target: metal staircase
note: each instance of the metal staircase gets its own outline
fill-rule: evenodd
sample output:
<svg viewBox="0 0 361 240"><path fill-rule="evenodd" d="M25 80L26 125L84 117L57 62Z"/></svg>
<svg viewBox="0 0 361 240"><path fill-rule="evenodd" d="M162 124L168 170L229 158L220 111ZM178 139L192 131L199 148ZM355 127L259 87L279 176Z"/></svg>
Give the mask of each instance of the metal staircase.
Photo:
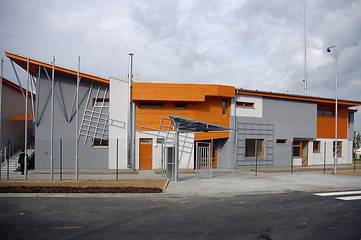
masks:
<svg viewBox="0 0 361 240"><path fill-rule="evenodd" d="M157 140L159 139L163 139L164 141L163 148L163 152L165 152L165 148L168 147L175 147L175 132L171 121L170 118L168 118L162 117L159 127L157 136ZM194 146L194 135L192 132L191 134L185 133L181 133L179 136L179 165L183 158L183 154L188 155L187 167L187 171L190 167L193 169L193 166L189 166Z"/></svg>
<svg viewBox="0 0 361 240"><path fill-rule="evenodd" d="M13 172L17 170L20 166L19 161L19 157L22 150L20 149L16 151L12 154L10 154L10 158L8 160L6 156L9 155L6 153L7 149L5 149L2 160L3 159L4 159L1 164L1 171L2 173L7 172ZM27 152L28 159L31 159L35 154L35 144L36 143L32 142L28 145Z"/></svg>

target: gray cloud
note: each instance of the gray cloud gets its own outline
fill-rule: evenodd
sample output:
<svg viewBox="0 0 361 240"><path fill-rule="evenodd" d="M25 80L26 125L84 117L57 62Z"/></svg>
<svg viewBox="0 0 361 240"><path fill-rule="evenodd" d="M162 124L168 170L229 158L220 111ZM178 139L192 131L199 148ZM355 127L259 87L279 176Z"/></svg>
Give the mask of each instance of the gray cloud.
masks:
<svg viewBox="0 0 361 240"><path fill-rule="evenodd" d="M160 0L156 1L136 0L83 1L3 0L0 4L0 45L3 49L48 62L55 56L57 64L73 69L77 67L77 56L82 56L81 69L86 72L104 77L113 76L124 78L128 67L128 52L135 53L134 71L140 73L141 81L159 82L212 83L234 85L238 87L270 91L303 94L303 2L291 0L236 0L218 1L186 0L178 1ZM361 101L360 91L361 87L361 42L361 2L357 0L336 1L316 0L306 2L307 30L308 93L315 96L334 97L335 61L334 52L327 53L326 48L338 42L339 46L339 98ZM5 76L14 77L9 63L5 62ZM361 131L361 118L357 117L358 130Z"/></svg>

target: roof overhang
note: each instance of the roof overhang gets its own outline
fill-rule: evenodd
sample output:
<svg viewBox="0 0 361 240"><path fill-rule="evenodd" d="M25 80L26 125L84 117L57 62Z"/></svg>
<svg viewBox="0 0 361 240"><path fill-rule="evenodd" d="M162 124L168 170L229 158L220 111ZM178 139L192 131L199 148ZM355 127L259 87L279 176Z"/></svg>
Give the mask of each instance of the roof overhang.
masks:
<svg viewBox="0 0 361 240"><path fill-rule="evenodd" d="M189 133L214 132L220 132L229 131L233 130L233 129L208 123L198 121L170 115L169 117L174 125L174 127L178 125L178 129L179 133Z"/></svg>
<svg viewBox="0 0 361 240"><path fill-rule="evenodd" d="M35 78L37 75L37 71L38 73L39 66L45 68L49 73L50 71L51 73L53 65L29 58L29 71ZM109 80L102 78L83 73L79 73L81 80L107 86L109 86L110 82ZM26 71L27 71L27 64L28 58L8 52L6 52L6 56ZM71 70L57 66L54 66L55 73L61 75L73 78L77 78L77 71Z"/></svg>
<svg viewBox="0 0 361 240"><path fill-rule="evenodd" d="M158 101L163 102L163 101L186 102L204 102L206 97L235 98L235 87L231 86L218 85L206 84L190 84L168 83L156 83L134 82L132 89L132 101Z"/></svg>
<svg viewBox="0 0 361 240"><path fill-rule="evenodd" d="M237 93L239 94L255 96L284 99L303 101L313 102L323 104L327 104L334 105L335 103L335 99L307 96L295 95L291 94L279 93L260 91L255 90L237 89ZM340 105L344 105L348 107L359 106L361 105L361 101L355 101L338 99L338 104Z"/></svg>

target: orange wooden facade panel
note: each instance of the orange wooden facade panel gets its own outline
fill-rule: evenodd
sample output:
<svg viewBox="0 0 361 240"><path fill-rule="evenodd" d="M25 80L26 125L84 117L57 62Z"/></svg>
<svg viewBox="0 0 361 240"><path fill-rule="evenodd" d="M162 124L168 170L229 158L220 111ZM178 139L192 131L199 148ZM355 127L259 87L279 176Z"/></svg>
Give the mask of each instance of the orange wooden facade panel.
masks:
<svg viewBox="0 0 361 240"><path fill-rule="evenodd" d="M136 105L136 124L142 126L155 129L159 129L160 122L162 117L168 118L170 114L171 115L213 124L222 126L229 127L230 123L230 99L226 99L218 97L206 97L206 102L184 102L187 104L186 109L175 109L175 102L162 102L164 108L158 109L145 109L139 108L139 101ZM224 116L222 112L223 106L223 100L227 101L226 113Z"/></svg>
<svg viewBox="0 0 361 240"><path fill-rule="evenodd" d="M195 137L195 141L202 141L212 139L216 139L229 138L230 133L228 132L210 132L206 133L197 133Z"/></svg>
<svg viewBox="0 0 361 240"><path fill-rule="evenodd" d="M204 102L207 95L208 96L231 98L235 97L235 88L231 86L216 85L194 84L184 84L150 83L144 83L137 82L133 83L132 96L133 101L173 101L196 102Z"/></svg>
<svg viewBox="0 0 361 240"><path fill-rule="evenodd" d="M317 116L317 137L320 138L335 138L335 117L333 116ZM347 139L348 137L348 108L346 107L342 107L342 106L338 108L338 122L337 127L338 125L338 130L337 137L340 139ZM322 107L318 109L320 110L329 110L334 111L334 108L325 106L320 106Z"/></svg>

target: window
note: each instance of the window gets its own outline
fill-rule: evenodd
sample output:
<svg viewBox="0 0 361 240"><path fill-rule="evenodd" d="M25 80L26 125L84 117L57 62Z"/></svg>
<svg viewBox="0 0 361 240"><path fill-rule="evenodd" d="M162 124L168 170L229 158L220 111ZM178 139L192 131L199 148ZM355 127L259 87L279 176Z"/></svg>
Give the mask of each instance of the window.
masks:
<svg viewBox="0 0 361 240"><path fill-rule="evenodd" d="M100 139L96 138L94 139L93 140L93 147L96 148L108 147L109 145L109 141L106 139Z"/></svg>
<svg viewBox="0 0 361 240"><path fill-rule="evenodd" d="M225 115L226 115L227 101L225 100L223 100L222 110L222 114Z"/></svg>
<svg viewBox="0 0 361 240"><path fill-rule="evenodd" d="M187 108L187 104L185 103L175 103L174 108L175 109L186 109Z"/></svg>
<svg viewBox="0 0 361 240"><path fill-rule="evenodd" d="M93 98L93 106L96 107L109 107L109 98Z"/></svg>
<svg viewBox="0 0 361 240"><path fill-rule="evenodd" d="M313 144L313 152L315 153L319 153L320 151L320 141L314 141Z"/></svg>
<svg viewBox="0 0 361 240"><path fill-rule="evenodd" d="M317 110L317 115L319 116L323 116L330 117L334 116L334 111L330 110Z"/></svg>
<svg viewBox="0 0 361 240"><path fill-rule="evenodd" d="M262 158L264 157L263 146L263 142L265 141L258 139L246 139L246 152L245 156L251 158L255 158L256 156L260 158Z"/></svg>
<svg viewBox="0 0 361 240"><path fill-rule="evenodd" d="M296 141L298 140L294 141L293 146L293 156L296 157L301 157L301 141Z"/></svg>
<svg viewBox="0 0 361 240"><path fill-rule="evenodd" d="M307 157L308 155L308 141L306 140L294 140L293 143L293 156L296 157Z"/></svg>
<svg viewBox="0 0 361 240"><path fill-rule="evenodd" d="M337 157L342 157L342 141L337 141ZM333 157L335 154L335 141L333 141Z"/></svg>
<svg viewBox="0 0 361 240"><path fill-rule="evenodd" d="M140 103L139 106L140 109L161 109L163 108L163 104L161 103Z"/></svg>
<svg viewBox="0 0 361 240"><path fill-rule="evenodd" d="M278 139L277 138L276 143L282 145L286 145L287 143L287 139Z"/></svg>
<svg viewBox="0 0 361 240"><path fill-rule="evenodd" d="M243 108L254 108L254 103L252 102L236 102L236 107Z"/></svg>

